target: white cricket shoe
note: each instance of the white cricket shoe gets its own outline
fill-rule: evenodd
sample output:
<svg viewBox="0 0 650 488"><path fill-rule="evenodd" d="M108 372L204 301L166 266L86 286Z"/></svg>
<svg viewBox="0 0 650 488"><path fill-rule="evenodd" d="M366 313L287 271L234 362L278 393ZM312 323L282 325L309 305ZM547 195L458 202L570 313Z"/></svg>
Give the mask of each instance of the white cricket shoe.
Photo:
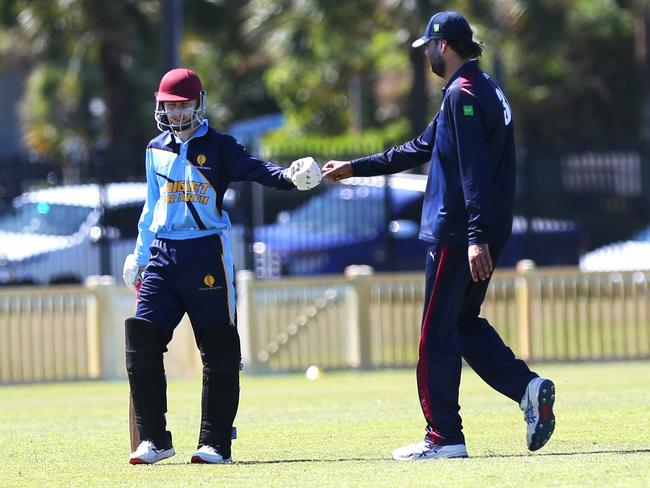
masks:
<svg viewBox="0 0 650 488"><path fill-rule="evenodd" d="M520 407L524 414L524 419L527 424L526 438L527 446L530 451L536 451L542 447L547 443L554 431L555 425L555 417L553 411L553 406L555 399L555 387L552 381L548 379L537 377L530 381L528 385L525 393L520 403Z"/></svg>
<svg viewBox="0 0 650 488"><path fill-rule="evenodd" d="M467 458L468 455L465 444L447 445L434 445L425 441L420 442L395 449L392 454L393 459L399 461L413 461L433 459L456 458Z"/></svg>
<svg viewBox="0 0 650 488"><path fill-rule="evenodd" d="M145 440L140 443L138 447L129 457L129 464L152 464L168 458L176 454L173 447L159 449L151 440Z"/></svg>
<svg viewBox="0 0 650 488"><path fill-rule="evenodd" d="M232 461L232 457L224 458L222 454L218 450L212 446L208 445L203 445L192 455L191 462L196 463L218 464L231 463Z"/></svg>

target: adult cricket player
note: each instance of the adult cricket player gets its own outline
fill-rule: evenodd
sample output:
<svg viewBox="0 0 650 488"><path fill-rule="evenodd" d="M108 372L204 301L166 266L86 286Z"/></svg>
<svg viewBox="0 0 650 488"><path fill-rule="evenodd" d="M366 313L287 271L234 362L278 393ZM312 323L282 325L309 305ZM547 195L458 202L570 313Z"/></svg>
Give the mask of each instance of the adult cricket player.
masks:
<svg viewBox="0 0 650 488"><path fill-rule="evenodd" d="M466 19L457 12L440 12L432 16L422 37L413 42L413 47L424 46L432 71L445 81L440 109L425 131L417 138L382 153L349 161L330 161L323 168L325 178L335 181L349 177L396 173L430 161L419 237L430 244L426 257L426 289L416 376L420 403L426 422L426 434L422 442L395 449L393 459L402 461L468 457L458 402L462 358L493 388L518 403L524 412L527 446L531 451L541 448L552 435L555 425L553 410L555 388L552 382L533 373L524 362L516 358L487 320L479 316L493 267L511 233L515 179L515 147L511 108L501 88L479 68L477 59L482 53L482 45L474 41L472 31Z"/></svg>
<svg viewBox="0 0 650 488"><path fill-rule="evenodd" d="M174 455L171 433L166 428L166 379L163 364L163 353L184 313L188 313L203 363L203 376L200 431L197 449L191 457L193 463L231 463L231 432L239 401L239 368L241 356L236 320L233 259L226 232L231 226L228 214L222 208L224 193L232 181L252 181L285 190L293 189L308 190L318 185L321 177L320 169L312 158L297 159L286 169L254 158L231 136L210 128L205 117L206 97L199 77L190 69L178 68L167 72L160 82L156 97L155 119L161 134L149 143L145 153L145 165L148 193L139 222L137 242L134 252L125 260L123 278L128 287L139 289L135 316L126 320L126 365L140 443L129 459L130 464L152 464Z"/></svg>

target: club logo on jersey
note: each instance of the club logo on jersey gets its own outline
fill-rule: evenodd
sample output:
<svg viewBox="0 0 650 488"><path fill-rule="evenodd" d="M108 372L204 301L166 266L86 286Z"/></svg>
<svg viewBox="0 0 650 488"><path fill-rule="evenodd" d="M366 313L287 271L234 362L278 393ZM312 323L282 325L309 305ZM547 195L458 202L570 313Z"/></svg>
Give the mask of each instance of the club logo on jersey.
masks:
<svg viewBox="0 0 650 488"><path fill-rule="evenodd" d="M206 154L199 154L197 157L197 162L201 167L206 163L207 159L205 155Z"/></svg>
<svg viewBox="0 0 650 488"><path fill-rule="evenodd" d="M203 281L205 285L211 288L214 286L215 280L215 279L211 274L207 274L204 278Z"/></svg>
<svg viewBox="0 0 650 488"><path fill-rule="evenodd" d="M463 105L463 112L464 116L469 117L473 117L474 115L474 109L473 105Z"/></svg>
<svg viewBox="0 0 650 488"><path fill-rule="evenodd" d="M198 291L214 291L219 290L223 288L223 286L215 286L216 281L214 276L210 274L208 274L204 276L203 281L204 287L200 287Z"/></svg>

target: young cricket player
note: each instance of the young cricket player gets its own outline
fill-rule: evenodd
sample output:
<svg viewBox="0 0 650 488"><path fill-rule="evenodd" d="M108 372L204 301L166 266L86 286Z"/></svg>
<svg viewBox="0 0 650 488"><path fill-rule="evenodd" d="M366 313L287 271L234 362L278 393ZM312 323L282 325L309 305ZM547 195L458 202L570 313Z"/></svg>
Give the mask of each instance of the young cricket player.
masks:
<svg viewBox="0 0 650 488"><path fill-rule="evenodd" d="M318 185L321 177L320 169L312 158L297 159L286 169L252 157L233 137L209 127L205 114L206 99L200 79L191 69L179 68L164 74L156 94L155 119L161 134L150 142L144 155L148 192L138 227L139 231L135 251L125 260L123 277L126 285L139 289L135 316L126 320L126 365L140 443L129 459L130 464L152 464L174 455L171 433L166 428L166 380L162 355L184 313L189 316L203 363L203 376L200 431L197 449L191 457L193 463L231 463L231 432L239 401L239 368L241 356L236 317L233 259L226 232L231 226L228 215L222 208L224 194L231 182L252 181L285 190L308 190Z"/></svg>

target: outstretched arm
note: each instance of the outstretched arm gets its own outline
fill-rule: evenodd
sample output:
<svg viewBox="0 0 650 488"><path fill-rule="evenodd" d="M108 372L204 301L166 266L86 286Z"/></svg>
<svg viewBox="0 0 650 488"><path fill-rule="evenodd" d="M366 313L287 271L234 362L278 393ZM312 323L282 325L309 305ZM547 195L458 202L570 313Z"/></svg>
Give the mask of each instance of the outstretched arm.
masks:
<svg viewBox="0 0 650 488"><path fill-rule="evenodd" d="M394 147L382 153L349 161L330 161L323 167L324 177L333 182L353 176L370 176L392 174L407 170L430 161L434 144L437 121L437 115L420 136L399 146Z"/></svg>
<svg viewBox="0 0 650 488"><path fill-rule="evenodd" d="M231 181L254 181L266 186L270 186L286 190L295 189L294 185L290 180L286 179L284 174L285 168L272 163L263 161L250 155L234 138L228 136L224 144L223 154L228 164L228 170L231 176Z"/></svg>

